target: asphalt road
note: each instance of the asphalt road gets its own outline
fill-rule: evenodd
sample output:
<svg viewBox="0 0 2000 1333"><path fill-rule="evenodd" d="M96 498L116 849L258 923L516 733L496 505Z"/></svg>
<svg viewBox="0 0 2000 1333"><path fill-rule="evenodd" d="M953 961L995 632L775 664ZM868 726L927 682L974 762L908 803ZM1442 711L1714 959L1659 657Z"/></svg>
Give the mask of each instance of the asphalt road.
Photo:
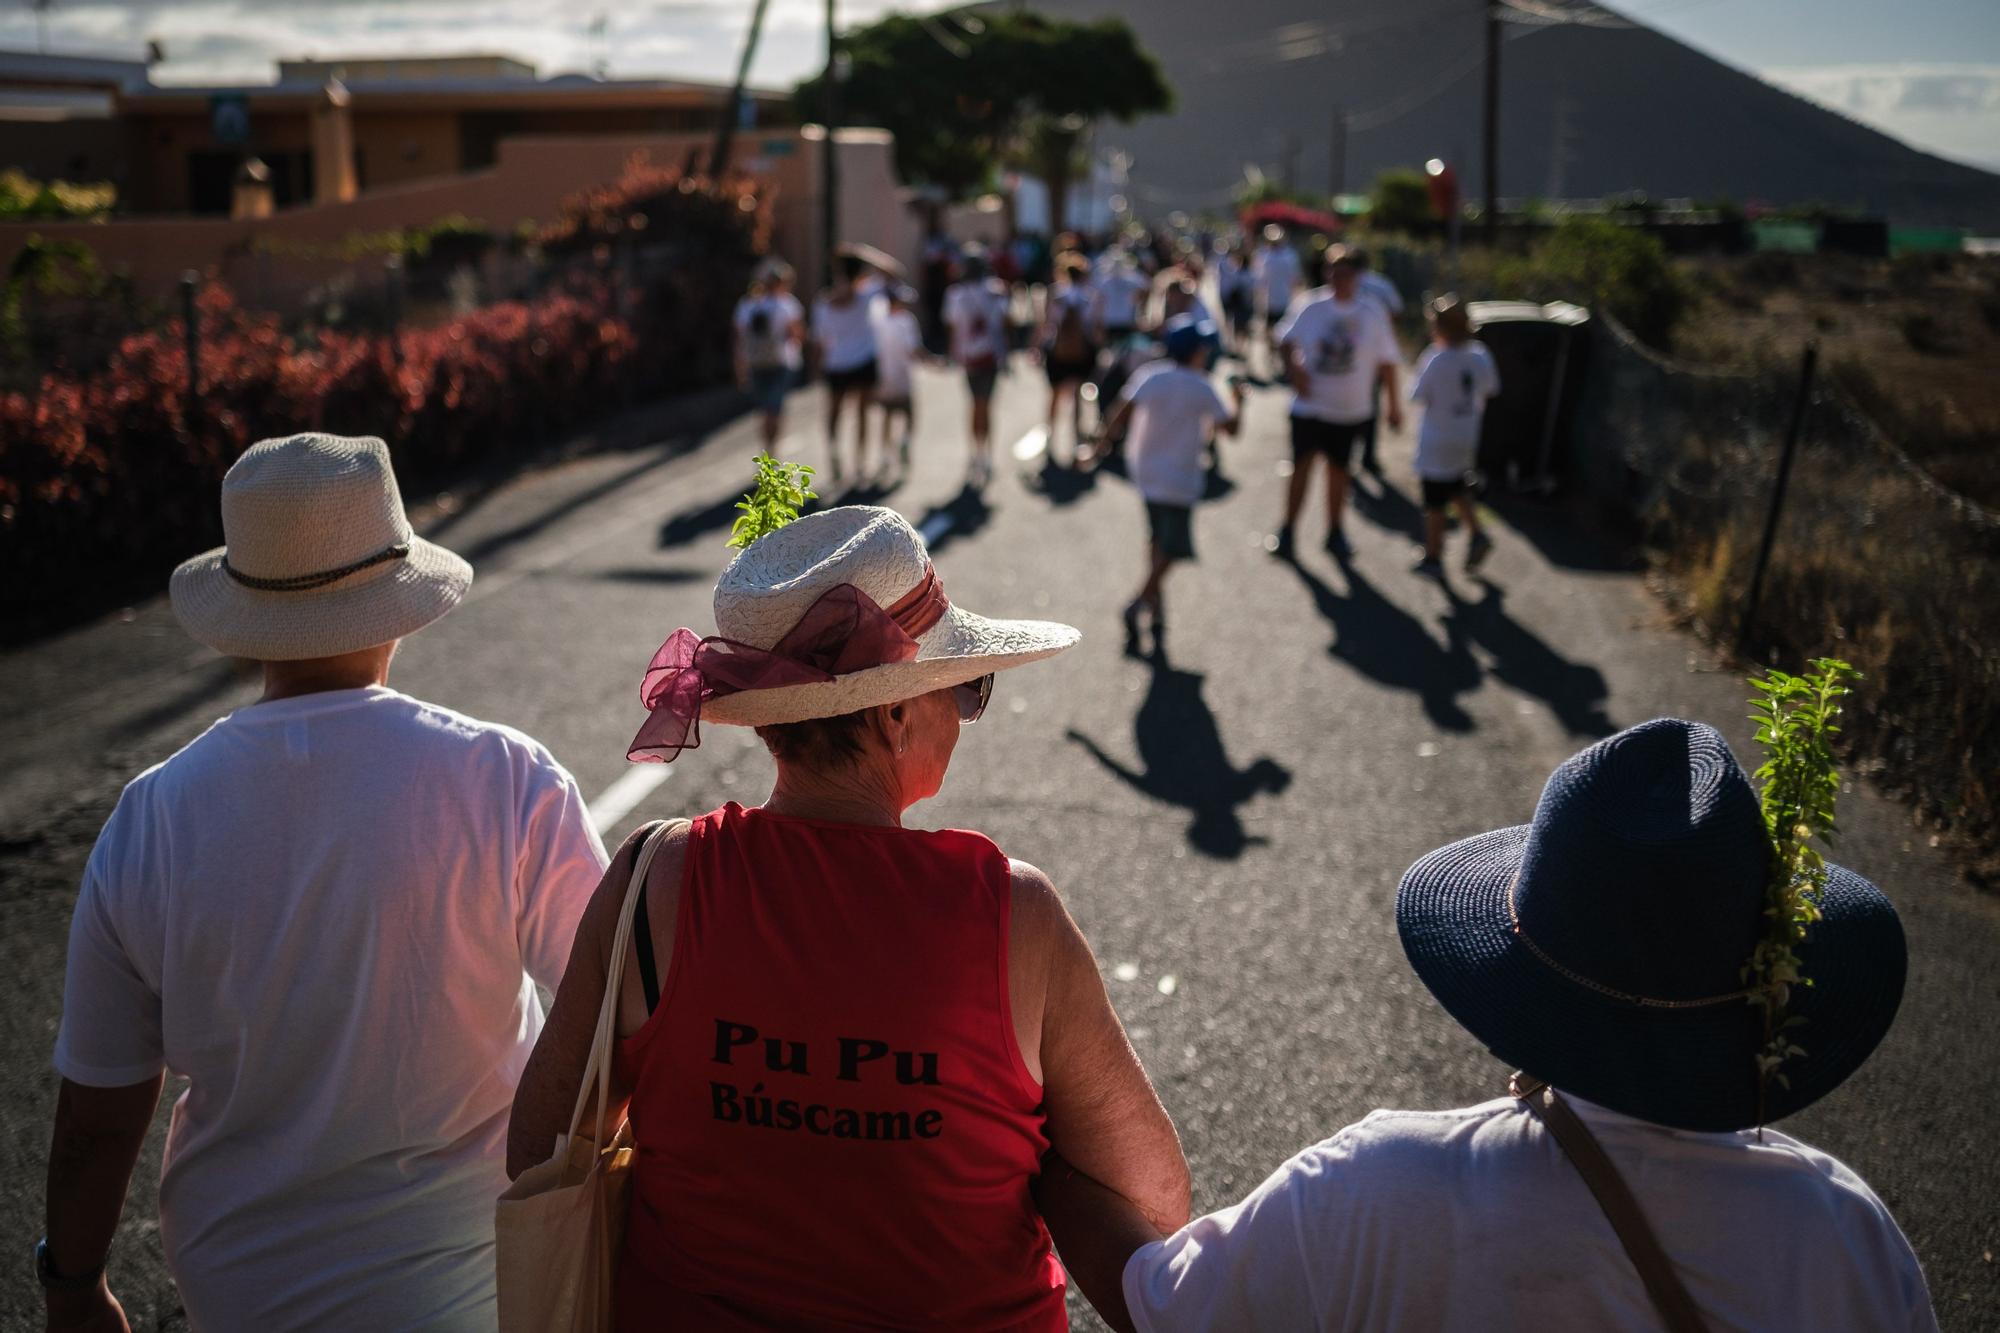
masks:
<svg viewBox="0 0 2000 1333"><path fill-rule="evenodd" d="M1358 557L1346 573L1318 551L1318 517L1309 520L1298 568L1272 562L1259 545L1279 506L1285 440L1282 396L1256 392L1243 439L1224 444L1228 486L1196 517L1201 561L1171 578L1172 635L1165 664L1123 657L1117 613L1137 582L1144 526L1138 499L1117 476L1032 486L1004 461L984 504L963 497L963 392L950 375L926 371L918 393L925 419L912 476L882 498L926 526L952 598L982 612L1063 618L1086 631L1076 652L1002 677L990 714L962 742L946 791L916 822L976 827L1052 874L1099 954L1114 998L1185 1139L1201 1209L1238 1198L1292 1152L1379 1106L1445 1107L1497 1096L1507 1072L1447 1018L1407 970L1394 932L1393 889L1408 863L1446 840L1527 819L1549 769L1599 734L1660 714L1711 720L1748 753L1741 680L1668 622L1638 576L1555 511L1503 505L1487 577L1437 586L1408 572L1415 511L1406 440L1388 441L1391 483L1367 488L1349 522ZM467 604L405 645L393 682L402 689L539 735L573 770L621 835L640 819L762 799L771 769L752 737L715 727L698 753L634 780L622 754L640 715L635 689L648 655L675 626L708 624L708 596L755 439L749 421L700 436L593 456L437 507L426 530L471 557L480 574ZM78 869L122 782L255 694L254 681L183 639L160 601L0 661L9 713L0 736L1 1047L9 1076L0 1087L0 1253L16 1256L16 1278L0 1284L0 1328L27 1327L39 1311L27 1255L38 1230L64 940ZM1785 1128L1845 1158L1885 1197L1923 1259L1941 1321L1950 1329L2000 1328L2000 1121L2000 903L1969 890L1896 805L1860 789L1844 798L1841 860L1883 883L1902 910L1915 957L1898 1027L1860 1076ZM134 1190L111 1273L139 1328L175 1323L153 1222L158 1137ZM1003 382L996 434L1004 449L1040 418L1040 377L1023 364ZM788 457L818 462L811 391L795 396Z"/></svg>

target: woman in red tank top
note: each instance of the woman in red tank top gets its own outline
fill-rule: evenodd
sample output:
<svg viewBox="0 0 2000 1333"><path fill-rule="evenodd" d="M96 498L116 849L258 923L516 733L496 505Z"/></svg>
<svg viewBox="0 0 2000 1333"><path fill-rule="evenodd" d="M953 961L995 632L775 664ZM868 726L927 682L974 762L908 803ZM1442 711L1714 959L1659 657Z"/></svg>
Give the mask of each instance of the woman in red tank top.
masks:
<svg viewBox="0 0 2000 1333"><path fill-rule="evenodd" d="M962 725L982 713L997 671L1057 653L1078 637L1065 625L983 619L949 604L917 533L892 510L845 507L804 518L751 544L716 585L716 637L679 631L655 657L642 692L651 713L631 757L669 759L698 744L700 720L755 727L776 761L776 785L762 808L728 805L661 835L623 977L614 1095L626 1101L638 1153L615 1300L619 1328L1062 1330L1066 1280L1030 1191L1051 1153L1168 1232L1187 1220L1188 1177L1177 1139L1109 1004L1094 959L1047 878L974 832L905 830L904 811L939 791ZM637 834L616 857L584 921L552 1015L520 1084L509 1137L510 1172L546 1158L574 1100L609 967L609 940L639 844Z"/></svg>

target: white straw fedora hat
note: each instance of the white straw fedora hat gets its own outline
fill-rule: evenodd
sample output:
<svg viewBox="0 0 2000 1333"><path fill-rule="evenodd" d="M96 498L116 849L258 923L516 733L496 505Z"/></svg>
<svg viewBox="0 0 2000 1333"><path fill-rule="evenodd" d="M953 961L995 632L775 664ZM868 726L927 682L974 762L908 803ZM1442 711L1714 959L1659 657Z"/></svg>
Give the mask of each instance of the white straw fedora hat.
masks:
<svg viewBox="0 0 2000 1333"><path fill-rule="evenodd" d="M898 512L877 506L844 506L809 515L756 540L728 565L714 589L715 635L702 638L683 628L656 653L641 694L653 716L632 747L633 759L666 759L698 742L697 721L756 727L836 716L937 691L1062 652L1080 640L1078 629L1046 621L988 619L949 602L921 536Z"/></svg>
<svg viewBox="0 0 2000 1333"><path fill-rule="evenodd" d="M299 660L354 652L404 637L440 618L462 599L472 580L472 568L460 557L413 534L383 440L302 434L256 443L231 466L222 483L221 510L226 545L183 562L171 577L172 610L191 637L226 654L270 661Z"/></svg>

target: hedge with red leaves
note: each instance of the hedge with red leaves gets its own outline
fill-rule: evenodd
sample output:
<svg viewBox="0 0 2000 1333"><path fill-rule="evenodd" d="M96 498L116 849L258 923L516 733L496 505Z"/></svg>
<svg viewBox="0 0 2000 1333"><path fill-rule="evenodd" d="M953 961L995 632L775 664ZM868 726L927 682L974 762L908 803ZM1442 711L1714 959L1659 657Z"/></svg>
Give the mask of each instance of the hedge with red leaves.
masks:
<svg viewBox="0 0 2000 1333"><path fill-rule="evenodd" d="M35 392L0 395L0 569L0 636L14 641L158 586L166 570L186 555L220 541L217 487L229 464L254 441L307 429L385 437L404 479L427 480L538 442L556 425L600 416L638 350L635 334L604 294L555 293L527 303L498 303L439 327L387 336L327 333L305 340L284 334L274 319L241 311L223 289L211 286L201 298L200 384L192 422L186 422L187 368L180 321L123 340L102 372L88 377L46 374Z"/></svg>

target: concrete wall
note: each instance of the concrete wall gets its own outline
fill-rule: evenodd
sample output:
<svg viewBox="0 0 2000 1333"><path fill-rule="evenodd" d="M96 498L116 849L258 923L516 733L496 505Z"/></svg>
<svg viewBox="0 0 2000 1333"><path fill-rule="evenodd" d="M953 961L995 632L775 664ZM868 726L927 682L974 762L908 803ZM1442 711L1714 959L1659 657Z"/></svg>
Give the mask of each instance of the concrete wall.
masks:
<svg viewBox="0 0 2000 1333"><path fill-rule="evenodd" d="M123 219L100 223L0 224L0 272L33 234L79 241L90 247L107 269L129 273L143 296L170 296L183 270L195 269L229 284L243 300L283 310L310 289L351 272L359 282L379 278L381 263L291 258L282 251L296 247L334 248L350 236L421 225L462 213L504 234L523 222L552 219L564 197L617 178L635 157L659 165L678 165L711 142L705 134L515 138L503 141L494 168L377 189L371 152L368 189L350 203L285 209L266 219L236 221L220 218ZM774 193L773 250L799 267L802 292L818 286L821 140L809 129L751 132L738 139L734 164L769 181ZM921 242L920 228L893 173L893 140L881 131L855 130L838 135L842 200L839 239L871 243L913 265Z"/></svg>

